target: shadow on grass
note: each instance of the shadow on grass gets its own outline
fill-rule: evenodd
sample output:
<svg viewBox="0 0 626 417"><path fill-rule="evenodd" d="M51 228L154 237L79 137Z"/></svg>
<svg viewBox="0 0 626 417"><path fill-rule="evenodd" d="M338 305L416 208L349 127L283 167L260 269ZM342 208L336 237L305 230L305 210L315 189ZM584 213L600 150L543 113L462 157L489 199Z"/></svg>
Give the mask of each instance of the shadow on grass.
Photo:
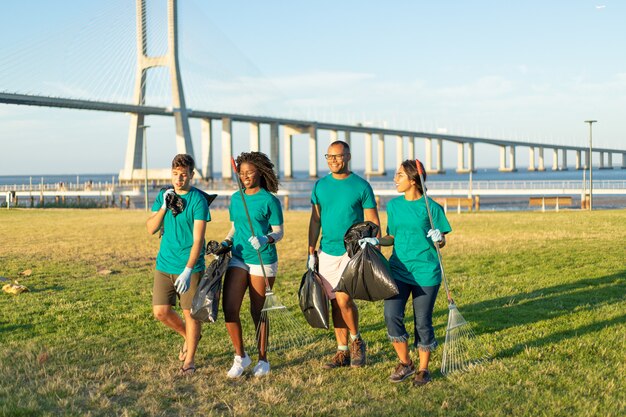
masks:
<svg viewBox="0 0 626 417"><path fill-rule="evenodd" d="M0 334L5 333L7 333L18 330L25 331L32 330L34 326L31 324L20 324L22 325L3 323L5 322L0 322Z"/></svg>
<svg viewBox="0 0 626 417"><path fill-rule="evenodd" d="M615 318L592 323L592 324L565 330L560 332L553 333L544 337L534 340L529 343L520 343L516 344L510 348L500 352L496 355L500 358L516 356L525 350L527 346L536 347L540 347L560 342L561 340L577 337L581 335L600 331L607 327L609 327L626 323L626 315L622 315Z"/></svg>
<svg viewBox="0 0 626 417"><path fill-rule="evenodd" d="M535 291L497 298L476 303L459 305L459 309L467 320L475 324L477 332L488 333L501 330L506 328L528 324L569 314L575 311L592 310L604 305L609 305L623 302L626 291L626 270L619 273L602 277L584 279L566 284L543 288Z"/></svg>
<svg viewBox="0 0 626 417"><path fill-rule="evenodd" d="M56 285L49 285L51 286L34 287L30 287L29 290L30 293L51 292L55 292L62 291L66 288L64 286Z"/></svg>

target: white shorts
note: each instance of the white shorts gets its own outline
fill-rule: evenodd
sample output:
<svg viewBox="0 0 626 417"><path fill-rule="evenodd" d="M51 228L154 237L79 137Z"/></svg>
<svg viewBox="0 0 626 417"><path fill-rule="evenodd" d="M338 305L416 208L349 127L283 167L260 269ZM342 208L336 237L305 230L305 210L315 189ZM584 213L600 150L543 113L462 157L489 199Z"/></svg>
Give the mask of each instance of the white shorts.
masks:
<svg viewBox="0 0 626 417"><path fill-rule="evenodd" d="M350 259L347 252L340 256L335 256L324 253L320 250L318 253L318 261L319 271L318 271L324 285L325 291L331 300L336 298L335 294L333 290L338 284L342 274Z"/></svg>
<svg viewBox="0 0 626 417"><path fill-rule="evenodd" d="M229 268L237 267L245 270L251 275L259 276L263 277L263 270L261 267L261 265L247 264L241 259L237 257L232 257L229 262L228 267ZM264 264L265 274L266 277L276 277L278 268L278 262L270 264Z"/></svg>

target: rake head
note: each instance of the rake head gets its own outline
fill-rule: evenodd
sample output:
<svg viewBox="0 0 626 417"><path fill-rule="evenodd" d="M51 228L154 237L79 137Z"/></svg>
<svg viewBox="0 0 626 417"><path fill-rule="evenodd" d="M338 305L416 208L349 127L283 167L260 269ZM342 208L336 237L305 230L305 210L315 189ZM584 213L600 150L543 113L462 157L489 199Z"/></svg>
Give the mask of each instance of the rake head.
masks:
<svg viewBox="0 0 626 417"><path fill-rule="evenodd" d="M464 319L454 303L450 303L449 308L448 325L446 331L445 343L442 358L441 373L445 375L457 371L463 371L488 359L489 355L473 331L470 324Z"/></svg>
<svg viewBox="0 0 626 417"><path fill-rule="evenodd" d="M282 304L278 298L272 291L268 291L256 331L256 340L261 350L264 346L267 351L272 351L302 347L313 341L313 335L309 326L301 315L295 316Z"/></svg>

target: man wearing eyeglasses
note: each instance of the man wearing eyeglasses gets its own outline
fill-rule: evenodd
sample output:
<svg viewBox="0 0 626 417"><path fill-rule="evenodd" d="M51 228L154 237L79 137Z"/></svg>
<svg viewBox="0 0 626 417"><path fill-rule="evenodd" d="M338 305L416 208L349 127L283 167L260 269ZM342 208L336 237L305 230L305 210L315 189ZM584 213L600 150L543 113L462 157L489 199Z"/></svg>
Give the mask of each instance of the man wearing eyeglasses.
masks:
<svg viewBox="0 0 626 417"><path fill-rule="evenodd" d="M350 171L348 164L351 158L349 145L341 140L331 143L325 156L331 173L315 182L311 197L312 209L309 227L309 247L308 268L315 269L316 263L327 294L331 301L333 321L338 348L330 362L323 366L327 369L348 366L359 367L365 365L366 353L366 346L359 333L357 306L347 293L331 291L336 287L349 260L343 241L344 234L352 224L367 220L380 225L374 194L369 182ZM315 253L320 231L321 237L319 252L317 259Z"/></svg>

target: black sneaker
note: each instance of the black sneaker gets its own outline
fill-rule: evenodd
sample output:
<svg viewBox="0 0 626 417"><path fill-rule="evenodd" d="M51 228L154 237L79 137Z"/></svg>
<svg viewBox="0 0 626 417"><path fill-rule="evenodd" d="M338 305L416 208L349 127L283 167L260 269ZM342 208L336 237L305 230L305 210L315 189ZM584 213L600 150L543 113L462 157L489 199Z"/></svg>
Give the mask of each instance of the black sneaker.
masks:
<svg viewBox="0 0 626 417"><path fill-rule="evenodd" d="M350 343L350 365L353 367L359 367L365 365L366 359L366 344L361 337L359 337Z"/></svg>
<svg viewBox="0 0 626 417"><path fill-rule="evenodd" d="M415 373L415 367L412 361L407 365L400 362L392 373L389 378L390 382L394 382L395 383L403 381Z"/></svg>
<svg viewBox="0 0 626 417"><path fill-rule="evenodd" d="M331 369L348 366L350 365L350 352L346 351L338 350L329 363L324 364L323 367L325 369Z"/></svg>
<svg viewBox="0 0 626 417"><path fill-rule="evenodd" d="M427 384L432 381L431 380L430 374L428 370L420 370L420 371L416 373L414 378L413 381L413 385L416 386L422 386Z"/></svg>

